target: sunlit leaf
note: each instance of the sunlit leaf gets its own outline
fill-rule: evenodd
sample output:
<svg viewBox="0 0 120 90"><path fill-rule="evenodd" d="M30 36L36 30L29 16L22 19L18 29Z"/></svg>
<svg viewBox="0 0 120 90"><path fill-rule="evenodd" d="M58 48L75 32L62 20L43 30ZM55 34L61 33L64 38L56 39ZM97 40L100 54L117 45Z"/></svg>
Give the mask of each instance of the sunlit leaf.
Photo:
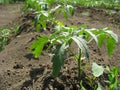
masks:
<svg viewBox="0 0 120 90"><path fill-rule="evenodd" d="M92 66L92 72L95 77L98 77L103 74L104 70L103 66L99 66L97 63L93 63Z"/></svg>
<svg viewBox="0 0 120 90"><path fill-rule="evenodd" d="M114 39L117 44L118 40L118 37L113 31L107 30L106 32L111 35L113 39Z"/></svg>
<svg viewBox="0 0 120 90"><path fill-rule="evenodd" d="M84 39L80 38L82 37L73 36L72 38L77 44L79 48L79 50L80 48L82 52L85 56L85 57L89 59L89 50L87 45Z"/></svg>
<svg viewBox="0 0 120 90"><path fill-rule="evenodd" d="M85 29L86 32L90 34L97 44L98 44L98 40L95 34L90 31L91 30Z"/></svg>
<svg viewBox="0 0 120 90"><path fill-rule="evenodd" d="M44 36L41 37L37 39L39 40L37 40L30 46L30 50L34 52L33 53L36 59L37 58L41 55L41 53L45 44L46 43L48 42L48 37Z"/></svg>
<svg viewBox="0 0 120 90"><path fill-rule="evenodd" d="M115 48L116 43L114 39L110 37L111 38L108 38L106 43L107 45L107 47L108 55L112 55L113 51Z"/></svg>
<svg viewBox="0 0 120 90"><path fill-rule="evenodd" d="M107 34L100 34L98 37L98 45L101 46L102 46L103 43L105 39L106 35Z"/></svg>
<svg viewBox="0 0 120 90"><path fill-rule="evenodd" d="M66 10L63 10L62 13L66 20L67 19L68 21L68 15Z"/></svg>
<svg viewBox="0 0 120 90"><path fill-rule="evenodd" d="M55 8L51 9L51 13L53 13L59 9L60 9L61 5L57 5Z"/></svg>
<svg viewBox="0 0 120 90"><path fill-rule="evenodd" d="M74 7L71 5L67 5L67 9L68 9L72 17L74 14Z"/></svg>
<svg viewBox="0 0 120 90"><path fill-rule="evenodd" d="M102 85L101 87L100 83L98 83L98 86L96 90L102 90Z"/></svg>
<svg viewBox="0 0 120 90"><path fill-rule="evenodd" d="M42 14L46 17L50 16L48 15L50 14L46 11L41 11Z"/></svg>

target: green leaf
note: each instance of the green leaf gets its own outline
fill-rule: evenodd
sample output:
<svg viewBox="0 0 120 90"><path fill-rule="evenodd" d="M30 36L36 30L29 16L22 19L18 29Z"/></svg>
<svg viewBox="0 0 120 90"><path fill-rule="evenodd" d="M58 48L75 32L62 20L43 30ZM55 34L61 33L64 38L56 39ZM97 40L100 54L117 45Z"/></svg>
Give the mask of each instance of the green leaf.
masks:
<svg viewBox="0 0 120 90"><path fill-rule="evenodd" d="M104 70L103 66L99 66L98 64L94 63L92 65L92 72L95 77L98 77L103 74Z"/></svg>
<svg viewBox="0 0 120 90"><path fill-rule="evenodd" d="M61 69L61 68L64 64L64 60L65 60L67 55L66 54L66 50L65 49L66 45L64 44L60 45L62 44L58 44L56 47L56 48L53 53L54 55L52 59L53 64L52 68L53 66L53 76L56 78L58 75Z"/></svg>
<svg viewBox="0 0 120 90"><path fill-rule="evenodd" d="M102 85L101 87L100 83L98 83L98 86L96 90L102 90Z"/></svg>
<svg viewBox="0 0 120 90"><path fill-rule="evenodd" d="M107 30L106 32L111 35L113 39L114 39L117 44L118 40L118 37L113 31Z"/></svg>
<svg viewBox="0 0 120 90"><path fill-rule="evenodd" d="M53 13L62 7L60 6L62 5L59 5L55 7L56 8L51 9L51 13Z"/></svg>
<svg viewBox="0 0 120 90"><path fill-rule="evenodd" d="M77 44L80 50L81 48L82 52L85 56L85 57L89 59L89 50L87 45L84 39L80 38L82 37L73 36L72 38Z"/></svg>
<svg viewBox="0 0 120 90"><path fill-rule="evenodd" d="M82 81L81 79L80 85L82 90L87 90L83 85Z"/></svg>
<svg viewBox="0 0 120 90"><path fill-rule="evenodd" d="M41 28L41 24L37 23L35 26L37 33Z"/></svg>
<svg viewBox="0 0 120 90"><path fill-rule="evenodd" d="M69 5L67 5L67 9L68 9L72 17L74 14L74 10L73 6Z"/></svg>
<svg viewBox="0 0 120 90"><path fill-rule="evenodd" d="M30 46L30 50L34 52L33 53L36 59L37 58L41 55L41 53L45 44L46 43L48 42L48 37L44 36L41 37L37 39L39 40L37 40Z"/></svg>
<svg viewBox="0 0 120 90"><path fill-rule="evenodd" d="M90 34L97 44L98 44L98 40L95 34L90 31L91 30L86 29L85 31L89 34Z"/></svg>
<svg viewBox="0 0 120 90"><path fill-rule="evenodd" d="M110 37L108 38L106 44L107 42L107 47L108 55L112 55L113 51L115 48L115 44L116 44L114 39Z"/></svg>
<svg viewBox="0 0 120 90"><path fill-rule="evenodd" d="M46 21L44 21L40 24L42 24L43 29L46 29L47 25L46 27Z"/></svg>
<svg viewBox="0 0 120 90"><path fill-rule="evenodd" d="M68 15L66 10L63 10L62 12L64 17L65 17L66 20L68 20Z"/></svg>
<svg viewBox="0 0 120 90"><path fill-rule="evenodd" d="M35 19L35 22L34 23L36 31L39 31L41 27L40 18L42 16L38 14Z"/></svg>
<svg viewBox="0 0 120 90"><path fill-rule="evenodd" d="M109 88L110 90L114 90L114 84L110 84Z"/></svg>
<svg viewBox="0 0 120 90"><path fill-rule="evenodd" d="M46 11L41 11L42 14L46 17L50 16L48 15L50 14Z"/></svg>
<svg viewBox="0 0 120 90"><path fill-rule="evenodd" d="M102 46L103 43L106 36L106 34L100 34L98 37L98 45L101 46Z"/></svg>

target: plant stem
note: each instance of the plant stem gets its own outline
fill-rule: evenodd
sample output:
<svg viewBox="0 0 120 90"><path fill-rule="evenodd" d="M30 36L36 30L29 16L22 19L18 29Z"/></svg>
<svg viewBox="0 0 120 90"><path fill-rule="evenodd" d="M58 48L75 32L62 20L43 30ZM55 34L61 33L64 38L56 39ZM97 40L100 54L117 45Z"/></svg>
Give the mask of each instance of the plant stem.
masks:
<svg viewBox="0 0 120 90"><path fill-rule="evenodd" d="M78 59L77 55L69 48L67 49L71 52L69 53L73 53L71 54L73 55L75 60L77 61Z"/></svg>
<svg viewBox="0 0 120 90"><path fill-rule="evenodd" d="M80 79L81 75L81 49L79 50L78 63L78 79Z"/></svg>

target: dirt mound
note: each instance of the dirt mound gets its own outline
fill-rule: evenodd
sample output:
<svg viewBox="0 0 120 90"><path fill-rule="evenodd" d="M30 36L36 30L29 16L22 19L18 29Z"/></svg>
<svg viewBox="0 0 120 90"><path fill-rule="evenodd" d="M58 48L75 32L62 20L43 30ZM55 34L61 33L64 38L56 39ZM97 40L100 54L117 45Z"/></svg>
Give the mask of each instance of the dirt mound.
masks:
<svg viewBox="0 0 120 90"><path fill-rule="evenodd" d="M75 60L74 60L72 56L68 55L69 56L68 60L66 60L64 67L63 67L59 76L57 79L54 79L52 75L52 67L51 58L48 52L43 52L40 58L36 59L34 58L32 54L29 50L29 47L34 40L39 36L44 35L48 35L52 32L48 31L49 30L39 33L34 32L34 28L31 23L32 21L32 17L24 16L26 17L22 17L21 21L24 21L21 27L20 26L20 31L18 35L13 39L11 41L0 54L0 90L79 90L79 82L77 76L77 64ZM87 24L89 28L100 28L111 27L114 32L118 34L118 37L120 37L120 30L119 32L120 26L120 22L116 24L112 23L111 20L114 20L114 16L106 15L106 13L101 9L96 9L84 8L76 7L75 15L72 17L70 17L68 21L65 20L62 15L58 16L58 19L63 22L67 25L76 25L78 26L83 24ZM119 56L120 50L120 42L118 43L114 53L111 57L108 57L104 45L101 49L96 46L95 46L94 42L90 44L90 51L91 59L89 62L85 60L85 62L83 62L83 66L87 65L91 65L91 62L95 61L96 62L103 65L116 66L120 68L120 54ZM84 86L86 86L89 90L93 90L93 88L89 86L86 82L85 76L89 74L90 76L90 68L84 72L87 72L85 73L83 72L81 79L84 80ZM72 45L71 49L72 48L77 51L76 45ZM107 90L106 85L107 84L103 83L104 87L104 90ZM116 16L120 18L120 15ZM94 84L96 83L95 81Z"/></svg>

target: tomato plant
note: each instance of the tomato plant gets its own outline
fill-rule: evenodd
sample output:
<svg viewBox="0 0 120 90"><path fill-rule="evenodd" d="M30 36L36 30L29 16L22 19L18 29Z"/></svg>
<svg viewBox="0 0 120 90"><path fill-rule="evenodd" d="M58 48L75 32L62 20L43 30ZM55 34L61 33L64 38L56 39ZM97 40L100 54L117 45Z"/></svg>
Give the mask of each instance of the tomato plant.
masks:
<svg viewBox="0 0 120 90"><path fill-rule="evenodd" d="M47 26L47 23L50 22L53 24L56 22L54 22L55 20L55 13L57 14L62 13L67 20L68 18L68 17L69 12L72 17L74 14L74 9L72 5L68 5L64 4L58 5L54 7L50 8L50 4L53 2L49 0L47 1L32 0L27 0L25 3L25 9L27 9L27 11L32 11L36 14L34 24L37 32L38 31L41 29L42 29L46 30Z"/></svg>
<svg viewBox="0 0 120 90"><path fill-rule="evenodd" d="M83 27L79 27L79 28L75 26L65 27L62 23L58 22L58 24L55 28L55 32L50 35L49 37L47 36L43 36L41 37L37 40L31 45L30 50L32 50L36 58L38 58L42 51L44 46L48 41L50 44L48 48L48 50L51 46L55 45L56 47L54 51L53 52L53 56L52 60L53 66L53 73L54 77L57 77L59 73L61 68L64 64L64 60L66 59L66 54L69 49L72 53L75 53L70 50L70 46L74 41L78 46L78 55L73 54L75 55L74 56L78 63L78 76L80 79L81 73L81 58L83 54L89 61L89 51L88 44L91 40L95 40L96 44L100 46L102 45L105 39L106 39L107 47L108 54L111 55L115 47L115 43L118 42L118 38L116 34L111 31L107 28L101 29L87 29Z"/></svg>

